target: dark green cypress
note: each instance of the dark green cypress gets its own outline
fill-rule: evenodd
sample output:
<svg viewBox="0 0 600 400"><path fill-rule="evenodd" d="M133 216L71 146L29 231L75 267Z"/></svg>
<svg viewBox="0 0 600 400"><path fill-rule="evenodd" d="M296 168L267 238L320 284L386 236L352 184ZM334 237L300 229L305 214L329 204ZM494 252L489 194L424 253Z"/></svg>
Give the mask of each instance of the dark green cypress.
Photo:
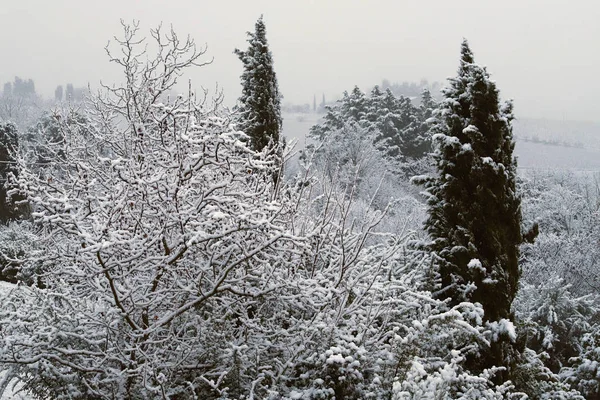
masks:
<svg viewBox="0 0 600 400"><path fill-rule="evenodd" d="M272 55L269 49L266 37L266 29L262 15L256 23L254 32L248 32L249 50L243 51L236 49L235 53L243 63L244 70L241 76L242 86L242 94L239 100L239 109L240 115L239 126L250 138L251 147L256 151L260 151L270 143L275 146L279 144L279 138L282 125L281 110L281 98L273 65Z"/></svg>
<svg viewBox="0 0 600 400"><path fill-rule="evenodd" d="M425 224L432 241L429 248L434 252L442 286L436 293L438 298L450 298L450 304L455 305L463 301L479 302L485 311L484 320L491 323L511 319L511 305L517 292L519 276L519 246L522 242L520 197L516 194L516 161L513 156L514 144L511 123L513 119L511 102L500 105L498 91L494 82L490 80L486 69L475 64L468 44L465 40L462 44L460 65L457 78L450 79L450 86L443 91L444 99L440 104L432 129L437 176L422 180L428 191L429 217ZM476 370L493 366L508 366L510 339L505 335L491 342L491 348L481 349L481 357L470 361Z"/></svg>

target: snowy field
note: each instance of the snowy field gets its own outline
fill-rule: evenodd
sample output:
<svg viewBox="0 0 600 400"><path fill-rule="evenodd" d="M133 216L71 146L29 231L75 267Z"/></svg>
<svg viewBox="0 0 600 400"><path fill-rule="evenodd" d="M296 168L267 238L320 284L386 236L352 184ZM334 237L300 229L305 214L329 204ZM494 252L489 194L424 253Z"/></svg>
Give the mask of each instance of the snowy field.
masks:
<svg viewBox="0 0 600 400"><path fill-rule="evenodd" d="M517 141L515 148L515 152L518 158L518 167L521 169L551 169L566 170L589 171L600 171L600 149L592 147L576 148L521 141Z"/></svg>

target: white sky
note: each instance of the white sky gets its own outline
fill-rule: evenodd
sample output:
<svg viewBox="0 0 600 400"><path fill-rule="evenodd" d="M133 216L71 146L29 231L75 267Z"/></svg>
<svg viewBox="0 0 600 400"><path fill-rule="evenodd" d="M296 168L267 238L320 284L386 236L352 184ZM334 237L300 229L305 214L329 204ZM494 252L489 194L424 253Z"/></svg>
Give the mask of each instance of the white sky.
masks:
<svg viewBox="0 0 600 400"><path fill-rule="evenodd" d="M323 92L329 100L356 85L365 90L387 78L391 81L443 80L455 74L458 64L460 42L464 36L469 40L477 62L486 66L500 87L502 98L514 98L517 117L589 120L600 121L600 3L593 0L504 0L499 2L486 0L234 0L0 0L0 83L13 79L15 75L35 79L37 91L50 98L57 84L96 85L98 81L117 82L121 79L117 70L109 65L103 48L111 37L121 32L119 20L139 19L144 33L161 21L172 25L180 35L189 34L199 42L209 44L207 56L215 58L214 64L192 72L193 84L213 88L217 81L224 90L227 104L232 104L240 93L239 78L242 64L232 52L235 47L246 48L246 31L251 30L260 14L264 14L268 37L284 102L311 103L315 93L319 102Z"/></svg>

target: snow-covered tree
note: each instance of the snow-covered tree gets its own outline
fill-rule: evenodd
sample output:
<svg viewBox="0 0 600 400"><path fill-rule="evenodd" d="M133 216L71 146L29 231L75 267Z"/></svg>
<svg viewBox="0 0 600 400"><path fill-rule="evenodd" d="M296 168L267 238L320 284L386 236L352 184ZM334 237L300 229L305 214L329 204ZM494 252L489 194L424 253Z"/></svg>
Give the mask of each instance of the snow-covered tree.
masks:
<svg viewBox="0 0 600 400"><path fill-rule="evenodd" d="M242 86L242 94L239 100L239 110L240 116L238 128L245 132L250 138L251 148L259 152L271 143L275 146L279 145L280 132L282 127L281 108L280 104L282 97L279 91L277 80L273 64L273 58L268 46L266 35L266 28L262 15L255 24L255 32L247 32L249 47L245 52L236 48L235 53L242 61L244 70L241 76Z"/></svg>
<svg viewBox="0 0 600 400"><path fill-rule="evenodd" d="M15 124L9 122L7 123L0 123L0 223L5 224L9 221L19 218L25 211L24 207L15 205L14 200L10 194L7 182L10 176L17 174L17 170L15 160L15 154L18 150L19 146L19 136L17 128Z"/></svg>
<svg viewBox="0 0 600 400"><path fill-rule="evenodd" d="M320 141L325 140L329 132L341 129L347 124L352 122L360 125L365 128L369 128L365 125L368 116L371 117L372 111L369 106L368 99L365 95L356 85L350 94L346 90L343 94L343 98L334 105L330 106L325 106L326 113L322 122L311 127L310 132L310 136L314 139Z"/></svg>
<svg viewBox="0 0 600 400"><path fill-rule="evenodd" d="M349 123L357 124L369 133L373 142L387 160L387 169L404 174L410 170L407 165L423 158L430 149L431 143L428 132L429 128L426 122L430 117L435 104L429 96L421 107L415 107L410 99L406 97L396 97L388 88L384 93L376 85L368 98L357 86L351 93L344 92L343 98L332 106L327 106L327 112L322 121L311 128L310 134L312 138L321 142L327 140L327 136L341 129Z"/></svg>
<svg viewBox="0 0 600 400"><path fill-rule="evenodd" d="M450 304L472 301L483 305L485 322L500 326L510 324L512 302L517 292L519 276L519 246L522 242L520 199L515 190L516 162L513 156L514 145L511 124L513 118L511 102L500 105L496 86L485 69L474 63L473 54L464 40L461 50L461 59L457 77L450 80L450 86L443 91L445 97L436 113L436 121L432 129L435 148L434 157L438 175L430 177L419 177L416 181L425 185L428 195L429 215L426 228L432 240L428 247L434 253L442 284L435 296L441 299L450 298ZM481 359L473 362L479 369L494 366L508 366L509 336L503 334L491 340L491 348L484 349Z"/></svg>
<svg viewBox="0 0 600 400"><path fill-rule="evenodd" d="M527 363L520 362L514 377L517 384L526 390L531 397L537 397L543 392L549 393L550 389L554 390L574 388L578 390L588 398L594 398L600 393L600 379L597 374L600 348L597 344L600 320L600 299L596 293L583 296L577 296L570 292L571 287L564 280L553 275L546 274L545 278L538 284L523 283L514 304L515 318L519 327L519 341L526 349L522 358L532 360L538 359L535 363Z"/></svg>
<svg viewBox="0 0 600 400"><path fill-rule="evenodd" d="M126 80L123 86L105 86L105 90L93 99L88 124L68 124L66 118L56 119L65 140L50 145L62 148L62 157L41 170L32 170L23 158L18 185L33 209L32 218L44 229L38 242L44 251L34 260L42 264L41 280L48 289L21 289L3 302L0 362L13 364L28 390L38 395L59 398L145 398L187 396L209 393L219 380L238 379L247 387L242 377L234 378L235 338L242 329L239 313L251 313L252 299L269 298L285 280L281 263L293 256L283 248L298 242L280 223L286 210L283 203L275 199L271 180L265 178L274 166L273 156L261 156L244 146L245 134L235 130L227 118L203 109L193 95L160 101L186 67L197 64L202 54L190 39L182 40L172 32L151 31L159 52L153 60L141 58L136 26L125 26L125 36L112 60L123 68Z"/></svg>

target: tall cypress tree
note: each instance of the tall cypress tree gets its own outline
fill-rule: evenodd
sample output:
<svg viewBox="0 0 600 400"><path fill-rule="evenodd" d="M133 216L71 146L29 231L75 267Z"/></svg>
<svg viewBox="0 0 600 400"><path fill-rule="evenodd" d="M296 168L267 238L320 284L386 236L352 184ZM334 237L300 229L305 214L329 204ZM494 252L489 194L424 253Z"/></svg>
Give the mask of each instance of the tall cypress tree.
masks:
<svg viewBox="0 0 600 400"><path fill-rule="evenodd" d="M282 97L279 91L275 72L273 68L273 62L272 55L268 47L266 36L266 29L262 15L256 23L254 32L248 32L249 49L244 51L235 48L235 53L242 61L244 70L241 76L242 86L242 94L239 100L240 122L240 127L250 138L251 147L255 150L260 151L272 141L276 146L279 142L279 137L282 124L280 101Z"/></svg>
<svg viewBox="0 0 600 400"><path fill-rule="evenodd" d="M0 123L0 223L6 224L11 220L19 218L24 212L24 208L15 206L13 200L21 200L21 197L11 199L8 193L8 188L6 184L8 180L9 174L17 175L18 172L16 166L14 165L15 161L11 153L18 148L18 134L16 125L10 123Z"/></svg>
<svg viewBox="0 0 600 400"><path fill-rule="evenodd" d="M443 91L444 99L440 104L432 129L437 176L422 180L428 191L429 218L426 222L426 228L432 240L430 248L435 256L441 279L441 287L437 294L438 298L450 298L450 303L454 305L464 301L479 302L484 308L484 319L490 327L507 326L511 318L511 305L517 291L519 276L519 246L522 242L520 197L515 192L516 161L513 155L514 145L511 123L513 119L511 102L500 104L498 90L485 69L474 63L473 55L466 40L462 44L460 65L457 78L450 79L450 86ZM486 368L493 365L506 366L511 344L507 333L491 337L491 348L482 349L481 357L471 363L477 369Z"/></svg>

